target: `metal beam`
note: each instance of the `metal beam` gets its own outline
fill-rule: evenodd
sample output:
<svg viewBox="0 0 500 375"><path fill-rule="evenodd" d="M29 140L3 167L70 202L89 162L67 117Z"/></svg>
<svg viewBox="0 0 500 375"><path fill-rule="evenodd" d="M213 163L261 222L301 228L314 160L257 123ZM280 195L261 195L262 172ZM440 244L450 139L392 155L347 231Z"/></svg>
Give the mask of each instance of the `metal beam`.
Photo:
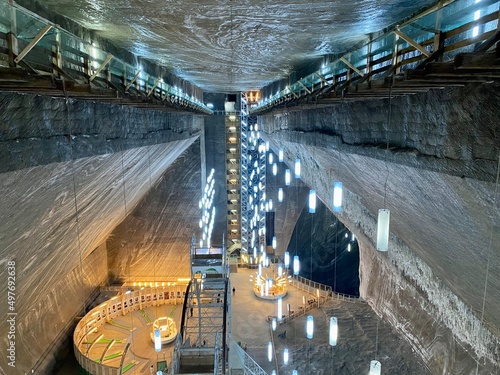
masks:
<svg viewBox="0 0 500 375"><path fill-rule="evenodd" d="M364 73L362 72L358 69L346 59L343 57L342 57L339 59L343 62L350 68L358 74L363 77L364 77Z"/></svg>
<svg viewBox="0 0 500 375"><path fill-rule="evenodd" d="M111 55L110 53L105 60L92 75L89 79L89 82L92 82L95 78L102 70L111 60L113 57L112 53Z"/></svg>
<svg viewBox="0 0 500 375"><path fill-rule="evenodd" d="M396 29L395 28L394 33L400 37L412 46L418 50L427 57L428 57L432 54L415 41L403 33L398 29Z"/></svg>
<svg viewBox="0 0 500 375"><path fill-rule="evenodd" d="M24 49L14 60L17 65L35 46L47 33L52 27L51 25L46 25L39 33Z"/></svg>

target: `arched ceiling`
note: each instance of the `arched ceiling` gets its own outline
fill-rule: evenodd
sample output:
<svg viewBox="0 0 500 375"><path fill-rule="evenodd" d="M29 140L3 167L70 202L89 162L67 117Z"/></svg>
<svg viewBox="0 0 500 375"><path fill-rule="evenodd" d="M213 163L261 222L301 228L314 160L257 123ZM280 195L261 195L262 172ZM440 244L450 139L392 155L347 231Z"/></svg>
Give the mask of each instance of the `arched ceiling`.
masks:
<svg viewBox="0 0 500 375"><path fill-rule="evenodd" d="M314 0L210 0L206 1L184 0L165 0L161 1L143 0L43 0L43 6L69 18L139 56L146 58L170 69L177 75L208 91L216 92L239 91L260 88L330 54L343 53L359 43L366 41L370 33L375 33L433 4L436 0L415 1L411 0L338 0L334 1Z"/></svg>

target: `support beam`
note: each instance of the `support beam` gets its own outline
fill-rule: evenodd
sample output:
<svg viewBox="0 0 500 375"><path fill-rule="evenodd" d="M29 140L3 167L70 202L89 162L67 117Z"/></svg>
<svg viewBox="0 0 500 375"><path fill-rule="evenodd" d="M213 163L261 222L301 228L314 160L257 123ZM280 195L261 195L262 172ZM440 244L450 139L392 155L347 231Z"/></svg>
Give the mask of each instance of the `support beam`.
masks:
<svg viewBox="0 0 500 375"><path fill-rule="evenodd" d="M102 70L111 60L113 57L112 53L111 55L110 53L105 60L92 75L89 79L89 82L92 82L95 78Z"/></svg>
<svg viewBox="0 0 500 375"><path fill-rule="evenodd" d="M412 46L418 50L427 57L429 57L431 53L415 41L403 33L398 29L396 29L395 28L394 33L400 37Z"/></svg>
<svg viewBox="0 0 500 375"><path fill-rule="evenodd" d="M358 69L346 59L343 57L342 57L339 59L351 69L361 76L362 78L364 75L365 74Z"/></svg>
<svg viewBox="0 0 500 375"><path fill-rule="evenodd" d="M298 82L300 86L302 86L309 95L311 92L302 82L300 79Z"/></svg>
<svg viewBox="0 0 500 375"><path fill-rule="evenodd" d="M133 83L134 85L134 83L137 79L141 72L139 69L135 75L131 82L126 85L125 90L126 91L130 88Z"/></svg>
<svg viewBox="0 0 500 375"><path fill-rule="evenodd" d="M153 92L159 83L162 82L162 79L157 79L149 92L147 93L147 97L149 97Z"/></svg>
<svg viewBox="0 0 500 375"><path fill-rule="evenodd" d="M24 49L14 60L15 64L19 64L22 60L36 45L48 32L53 27L50 25L46 25L39 33Z"/></svg>
<svg viewBox="0 0 500 375"><path fill-rule="evenodd" d="M331 84L327 81L325 77L324 77L320 74L316 72L314 74L324 83L329 86L331 86Z"/></svg>

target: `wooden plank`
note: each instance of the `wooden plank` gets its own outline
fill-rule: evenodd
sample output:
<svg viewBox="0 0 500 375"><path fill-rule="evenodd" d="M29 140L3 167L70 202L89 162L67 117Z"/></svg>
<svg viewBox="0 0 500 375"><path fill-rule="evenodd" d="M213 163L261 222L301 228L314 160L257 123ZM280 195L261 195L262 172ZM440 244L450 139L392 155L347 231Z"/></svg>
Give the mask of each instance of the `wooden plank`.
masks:
<svg viewBox="0 0 500 375"><path fill-rule="evenodd" d="M364 75L364 73L362 72L352 64L346 59L343 57L342 57L339 59L350 68L358 74L363 77Z"/></svg>
<svg viewBox="0 0 500 375"><path fill-rule="evenodd" d="M495 53L461 53L456 55L454 59L454 66L458 69L468 69L491 70L495 70L500 69L500 60Z"/></svg>
<svg viewBox="0 0 500 375"><path fill-rule="evenodd" d="M430 56L430 52L423 47L418 43L403 33L398 29L397 29L393 31L395 32L394 33L400 37L415 48L416 49L420 51L420 52L428 57Z"/></svg>
<svg viewBox="0 0 500 375"><path fill-rule="evenodd" d="M14 61L17 65L35 46L47 33L52 27L51 25L46 25L38 34L34 39L30 41L30 42L23 50L14 60Z"/></svg>

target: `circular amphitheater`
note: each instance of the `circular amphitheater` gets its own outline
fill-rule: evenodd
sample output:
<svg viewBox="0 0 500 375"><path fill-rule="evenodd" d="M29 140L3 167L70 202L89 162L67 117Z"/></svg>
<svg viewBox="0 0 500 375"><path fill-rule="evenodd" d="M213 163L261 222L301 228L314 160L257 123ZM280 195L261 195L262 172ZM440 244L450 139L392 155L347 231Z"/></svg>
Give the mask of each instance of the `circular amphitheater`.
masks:
<svg viewBox="0 0 500 375"><path fill-rule="evenodd" d="M118 294L90 310L79 322L74 332L73 342L76 359L85 373L96 375L115 375L131 373L139 373L150 374L153 365L153 373L160 374L168 368L166 364L170 362L181 316L186 286L178 283L169 283L165 286L149 287L125 287L119 288ZM160 329L162 345L159 352L155 351L154 334L154 328Z"/></svg>

